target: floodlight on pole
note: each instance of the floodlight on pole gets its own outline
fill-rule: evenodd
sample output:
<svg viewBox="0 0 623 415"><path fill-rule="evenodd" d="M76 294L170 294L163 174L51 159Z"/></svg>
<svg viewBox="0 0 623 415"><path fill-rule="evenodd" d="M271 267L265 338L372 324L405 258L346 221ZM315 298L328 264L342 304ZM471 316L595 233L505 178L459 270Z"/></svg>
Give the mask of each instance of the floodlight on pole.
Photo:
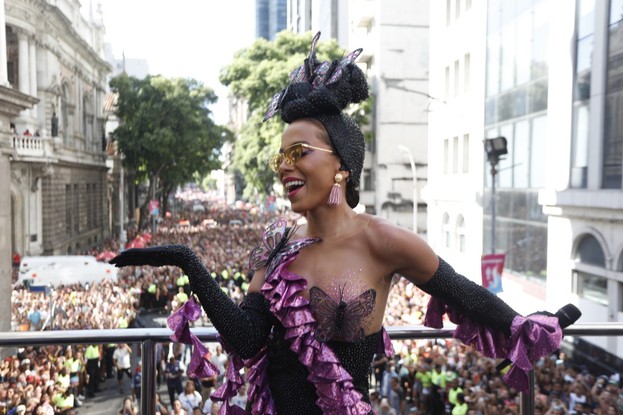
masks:
<svg viewBox="0 0 623 415"><path fill-rule="evenodd" d="M493 138L484 139L484 146L487 157L492 169L490 171L492 180L491 195L491 253L495 253L496 240L495 236L496 214L496 191L495 193L496 185L496 176L498 171L497 167L499 162L504 155L508 154L507 144L507 140L504 136L500 136Z"/></svg>

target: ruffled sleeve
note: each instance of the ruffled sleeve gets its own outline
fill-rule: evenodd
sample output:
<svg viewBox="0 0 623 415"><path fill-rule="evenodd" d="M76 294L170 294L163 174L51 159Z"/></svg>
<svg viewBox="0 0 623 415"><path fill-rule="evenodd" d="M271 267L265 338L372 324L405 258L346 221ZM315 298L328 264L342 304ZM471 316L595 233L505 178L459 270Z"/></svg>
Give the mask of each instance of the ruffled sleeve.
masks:
<svg viewBox="0 0 623 415"><path fill-rule="evenodd" d="M510 338L503 332L473 321L467 316L459 312L436 297L431 297L423 325L434 328L443 328L443 315L447 314L451 322L457 325L453 337L473 347L487 357L494 358L507 358L513 365L504 377L505 382L510 386L520 391L526 391L530 388L528 374L537 360L558 350L562 337L562 331L556 317L536 314L525 317L517 316L513 319Z"/></svg>

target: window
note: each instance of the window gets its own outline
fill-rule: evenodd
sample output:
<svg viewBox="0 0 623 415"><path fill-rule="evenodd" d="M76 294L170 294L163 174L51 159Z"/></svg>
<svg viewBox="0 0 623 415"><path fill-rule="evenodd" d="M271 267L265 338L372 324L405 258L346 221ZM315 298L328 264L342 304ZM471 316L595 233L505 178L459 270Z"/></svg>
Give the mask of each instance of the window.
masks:
<svg viewBox="0 0 623 415"><path fill-rule="evenodd" d="M466 252L466 232L465 227L464 218L461 214L457 219L456 230L456 237L458 245L458 248L460 252Z"/></svg>
<svg viewBox="0 0 623 415"><path fill-rule="evenodd" d="M459 73L460 64L459 60L456 60L454 64L454 86L453 95L455 96L459 95L460 80Z"/></svg>
<svg viewBox="0 0 623 415"><path fill-rule="evenodd" d="M605 254L598 240L592 235L584 235L578 244L575 255L576 264L573 273L573 291L581 297L605 306L608 306L608 280L605 276ZM600 275L594 271L600 268L604 269L604 275ZM588 271L586 265L591 266L591 272Z"/></svg>
<svg viewBox="0 0 623 415"><path fill-rule="evenodd" d="M449 90L450 86L450 67L448 66L446 66L445 71L445 77L444 94L446 99L449 98L450 92Z"/></svg>
<svg viewBox="0 0 623 415"><path fill-rule="evenodd" d="M372 191L374 190L374 186L373 173L372 169L367 168L363 170L363 190L366 191Z"/></svg>
<svg viewBox="0 0 623 415"><path fill-rule="evenodd" d="M92 222L92 213L93 201L92 199L94 195L93 195L90 183L86 183L86 200L87 222L87 230L91 230L94 226Z"/></svg>
<svg viewBox="0 0 623 415"><path fill-rule="evenodd" d="M546 155L547 119L546 114L532 119L530 149L531 153L530 158L530 187L535 188L540 188L545 187L545 183L547 163Z"/></svg>
<svg viewBox="0 0 623 415"><path fill-rule="evenodd" d="M466 174L469 173L469 134L464 134L463 136L462 149L462 173Z"/></svg>
<svg viewBox="0 0 623 415"><path fill-rule="evenodd" d="M577 37L575 55L575 74L573 96L573 128L572 133L570 186L574 188L586 188L588 181L588 162L589 124L590 109L589 105L590 91L592 58L595 18L595 0L578 0L576 10Z"/></svg>
<svg viewBox="0 0 623 415"><path fill-rule="evenodd" d="M601 267L605 267L605 255L599 243L595 237L591 235L585 235L582 239L578 246L576 255L575 257L576 261L583 263Z"/></svg>
<svg viewBox="0 0 623 415"><path fill-rule="evenodd" d="M450 219L448 214L444 213L443 217L442 226L442 243L444 247L448 248L452 245L451 244Z"/></svg>
<svg viewBox="0 0 623 415"><path fill-rule="evenodd" d="M448 174L449 172L449 164L450 154L449 143L449 139L445 138L447 139L444 139L444 152L443 157L444 163L443 161L444 174Z"/></svg>
<svg viewBox="0 0 623 415"><path fill-rule="evenodd" d="M452 154L453 161L452 164L452 173L456 175L459 171L459 137L457 136L453 137Z"/></svg>
<svg viewBox="0 0 623 415"><path fill-rule="evenodd" d="M610 17L606 91L607 90L605 111L603 145L602 188L621 189L622 185L623 163L623 116L623 85L620 74L620 69L623 62L623 46L620 41L620 34L623 27L623 0L611 0L610 5Z"/></svg>
<svg viewBox="0 0 623 415"><path fill-rule="evenodd" d="M471 58L470 53L466 53L464 56L464 77L463 81L464 83L463 88L463 92L467 95L470 91L470 79L471 73L470 75L471 67Z"/></svg>
<svg viewBox="0 0 623 415"><path fill-rule="evenodd" d="M72 198L71 185L65 185L65 209L66 215L65 232L67 236L73 235L72 234Z"/></svg>
<svg viewBox="0 0 623 415"><path fill-rule="evenodd" d="M73 231L75 235L78 235L80 231L80 193L78 184L73 184L73 208L74 212L72 220L73 220Z"/></svg>
<svg viewBox="0 0 623 415"><path fill-rule="evenodd" d="M607 285L607 278L578 271L574 271L574 278L577 282L576 293L581 297L605 306L608 306Z"/></svg>
<svg viewBox="0 0 623 415"><path fill-rule="evenodd" d="M510 156L513 160L512 168L513 172L513 187L518 188L525 188L529 187L529 169L531 160L530 159L530 140L529 123L527 120L523 120L515 123L514 140L514 147L509 149Z"/></svg>

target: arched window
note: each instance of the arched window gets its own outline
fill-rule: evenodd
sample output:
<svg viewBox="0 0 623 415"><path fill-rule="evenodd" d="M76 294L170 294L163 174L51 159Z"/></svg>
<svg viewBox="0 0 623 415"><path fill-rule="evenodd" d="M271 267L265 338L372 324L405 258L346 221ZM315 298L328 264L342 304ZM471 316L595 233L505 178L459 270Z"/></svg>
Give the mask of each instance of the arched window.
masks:
<svg viewBox="0 0 623 415"><path fill-rule="evenodd" d="M579 297L587 299L605 306L608 306L608 291L607 293L608 280L605 275L606 267L605 254L600 243L593 235L588 234L581 237L580 241L578 242L574 257L575 265L573 272L573 290Z"/></svg>
<svg viewBox="0 0 623 415"><path fill-rule="evenodd" d="M466 252L466 236L465 223L463 215L459 215L456 224L455 229L456 237L458 248L460 252Z"/></svg>
<svg viewBox="0 0 623 415"><path fill-rule="evenodd" d="M444 247L449 248L450 248L451 244L450 220L448 213L444 213L442 223L442 243Z"/></svg>

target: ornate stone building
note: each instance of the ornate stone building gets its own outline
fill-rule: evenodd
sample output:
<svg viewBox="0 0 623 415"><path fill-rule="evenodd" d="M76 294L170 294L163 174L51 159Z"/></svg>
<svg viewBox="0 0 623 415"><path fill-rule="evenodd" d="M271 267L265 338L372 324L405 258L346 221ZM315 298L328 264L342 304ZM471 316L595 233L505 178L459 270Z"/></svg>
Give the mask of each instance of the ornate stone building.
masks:
<svg viewBox="0 0 623 415"><path fill-rule="evenodd" d="M95 244L110 235L109 208L104 126L105 121L103 108L107 75L112 69L104 58L104 29L99 11L87 18L80 13L80 0L0 0L0 24L4 24L6 31L0 31L0 84L5 86L0 92L9 98L0 98L0 147L3 159L0 163L4 198L0 198L0 219L4 234L0 239L0 249L3 259L13 251L23 255L71 254ZM17 96L19 110L6 102Z"/></svg>

